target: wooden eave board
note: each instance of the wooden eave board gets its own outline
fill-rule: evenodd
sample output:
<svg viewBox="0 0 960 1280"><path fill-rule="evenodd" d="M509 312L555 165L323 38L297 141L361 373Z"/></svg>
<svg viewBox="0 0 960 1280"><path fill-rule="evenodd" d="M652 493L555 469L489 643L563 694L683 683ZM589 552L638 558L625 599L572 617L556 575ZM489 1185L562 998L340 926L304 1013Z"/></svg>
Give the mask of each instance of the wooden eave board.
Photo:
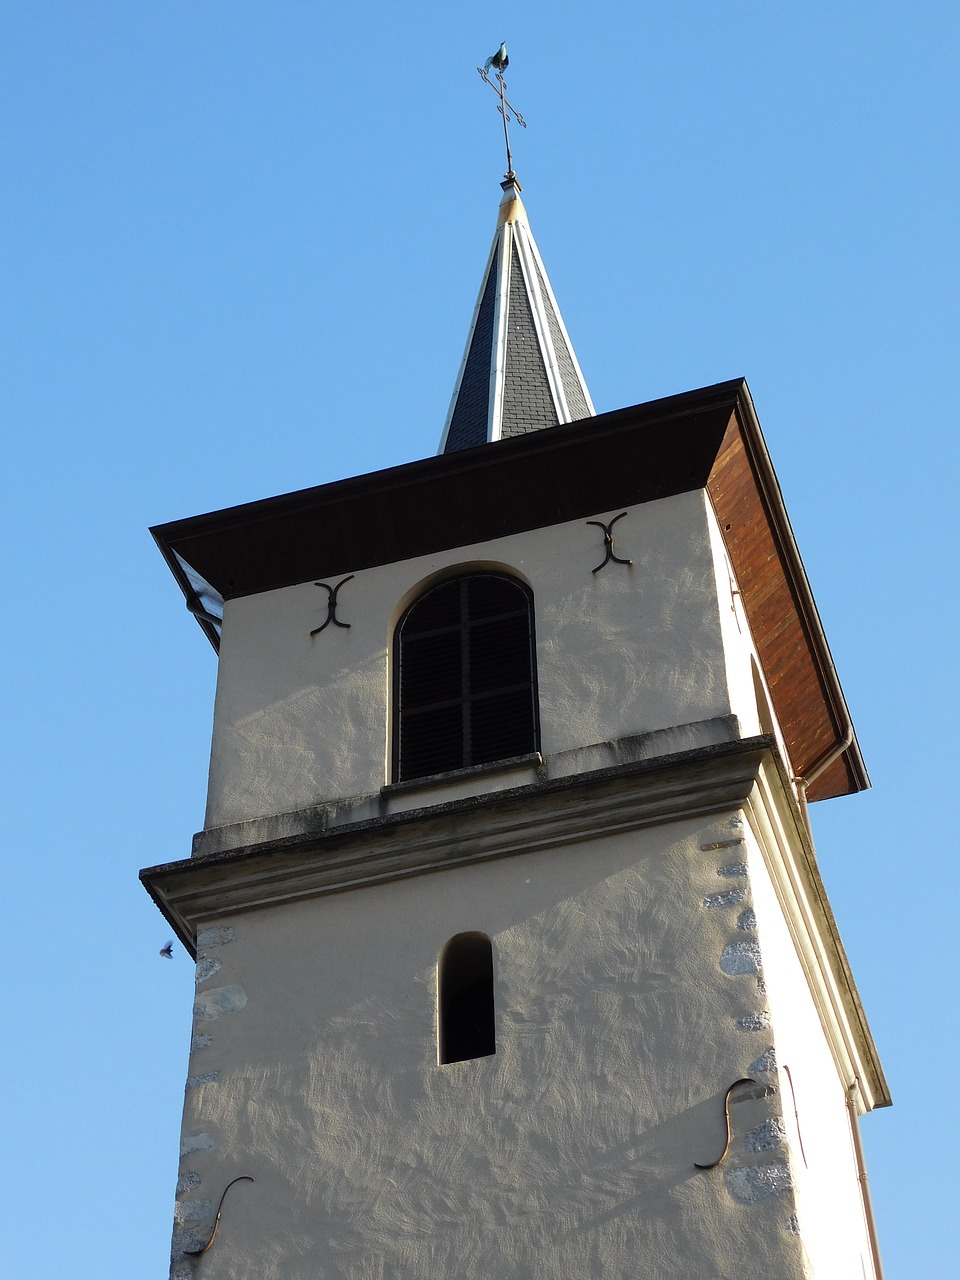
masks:
<svg viewBox="0 0 960 1280"><path fill-rule="evenodd" d="M748 397L744 397L732 414L707 485L720 524L773 703L795 770L802 777L827 756L844 737L848 714L774 474ZM847 751L810 784L807 798L812 801L866 789L870 785L855 737Z"/></svg>
<svg viewBox="0 0 960 1280"><path fill-rule="evenodd" d="M172 566L176 552L226 599L346 573L537 528L703 487L724 433L741 383L737 381L531 434L161 526L151 530Z"/></svg>

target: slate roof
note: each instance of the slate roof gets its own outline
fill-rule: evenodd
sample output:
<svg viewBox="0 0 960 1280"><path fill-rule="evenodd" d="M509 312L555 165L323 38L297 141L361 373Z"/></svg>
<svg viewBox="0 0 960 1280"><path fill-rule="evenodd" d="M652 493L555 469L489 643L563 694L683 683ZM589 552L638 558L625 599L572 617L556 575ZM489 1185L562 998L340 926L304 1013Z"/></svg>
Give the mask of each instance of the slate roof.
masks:
<svg viewBox="0 0 960 1280"><path fill-rule="evenodd" d="M595 411L530 229L515 176L501 183L504 194L500 205L497 229L480 290L440 446L442 454L593 416Z"/></svg>

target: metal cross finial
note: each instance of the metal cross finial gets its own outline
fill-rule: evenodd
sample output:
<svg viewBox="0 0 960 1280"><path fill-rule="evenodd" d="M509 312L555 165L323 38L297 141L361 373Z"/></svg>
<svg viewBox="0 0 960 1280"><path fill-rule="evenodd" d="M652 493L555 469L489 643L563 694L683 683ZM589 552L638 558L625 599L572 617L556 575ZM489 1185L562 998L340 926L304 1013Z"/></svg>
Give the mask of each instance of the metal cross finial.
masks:
<svg viewBox="0 0 960 1280"><path fill-rule="evenodd" d="M513 117L521 127L527 128L527 123L520 113L506 98L507 85L503 76L503 71L509 63L505 43L502 43L498 51L488 59L484 67L476 68L483 79L499 97L498 109L502 115L507 161L506 181L514 180L516 176L513 168L508 129L508 123ZM490 78L488 72L492 67L495 71L496 85Z"/></svg>

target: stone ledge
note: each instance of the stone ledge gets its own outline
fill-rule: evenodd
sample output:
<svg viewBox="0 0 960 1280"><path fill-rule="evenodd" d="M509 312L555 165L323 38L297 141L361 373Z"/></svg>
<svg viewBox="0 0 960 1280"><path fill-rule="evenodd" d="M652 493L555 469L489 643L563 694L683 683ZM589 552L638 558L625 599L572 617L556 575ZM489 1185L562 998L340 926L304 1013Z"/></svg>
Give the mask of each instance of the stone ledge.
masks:
<svg viewBox="0 0 960 1280"><path fill-rule="evenodd" d="M530 786L538 787L639 762L655 760L740 739L740 724L733 714L665 729L658 729L543 756L538 753L468 769L385 786L375 793L321 801L310 807L205 829L193 836L192 855L198 857L243 850L299 838L317 838L344 827L398 815L402 811L435 808L497 792L502 794Z"/></svg>
<svg viewBox="0 0 960 1280"><path fill-rule="evenodd" d="M146 869L140 879L191 953L199 924L260 908L432 872L455 866L543 850L655 824L719 811L742 803L751 790L764 760L775 750L771 738L761 736L623 764L566 778L540 779L531 785L384 816L372 817L320 831L307 831Z"/></svg>

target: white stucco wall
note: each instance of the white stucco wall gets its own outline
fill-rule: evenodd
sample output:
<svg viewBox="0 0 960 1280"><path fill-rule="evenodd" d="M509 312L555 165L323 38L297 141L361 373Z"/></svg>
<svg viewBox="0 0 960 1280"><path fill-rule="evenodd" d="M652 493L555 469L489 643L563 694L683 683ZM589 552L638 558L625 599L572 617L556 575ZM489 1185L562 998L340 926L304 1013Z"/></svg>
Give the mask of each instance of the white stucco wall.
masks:
<svg viewBox="0 0 960 1280"><path fill-rule="evenodd" d="M777 895L748 810L677 822L207 922L198 939L196 1029L186 1096L175 1247L194 1247L208 1238L221 1189L240 1173L257 1179L231 1188L218 1241L201 1263L203 1280L415 1280L423 1277L646 1280L873 1280L841 1079ZM351 627L308 634L326 618L326 594L312 582L227 603L223 628L207 815L210 828L376 793L390 779L391 641L402 610L433 581L455 567L505 569L531 585L535 607L542 751L562 774L612 763L593 744L657 733L654 753L707 744L721 717L735 717L743 737L772 730L786 759L778 726L757 706L758 664L717 521L701 491L634 507L616 526L616 551L634 562L590 571L604 556L599 530L580 521L363 571L341 589L337 616ZM439 1067L436 1049L436 961L445 941L460 931L481 930L494 941L498 1053L491 1058ZM381 812L390 813L534 781L532 765L496 777L390 790ZM744 1075L758 1082L730 1095L732 1146L720 1169L697 1171L723 1149L725 1091ZM175 1249L174 1280L196 1276L196 1265ZM228 848L235 831L211 833Z"/></svg>
<svg viewBox="0 0 960 1280"><path fill-rule="evenodd" d="M789 1152L792 1176L797 1192L798 1226L815 1280L873 1280L874 1273L845 1096L847 1082L840 1078L783 912L757 842L748 838L750 881L762 967L763 1010L769 1013L776 1034L775 1055L783 1122L784 1150Z"/></svg>
<svg viewBox="0 0 960 1280"><path fill-rule="evenodd" d="M256 1178L231 1190L217 1240L201 1263L204 1280L301 1280L320 1275L350 1280L422 1280L427 1276L515 1280L723 1280L797 1280L804 1274L793 1193L781 1152L760 1145L782 1109L764 1071L773 1030L757 1017L759 990L750 951L729 951L747 936L736 922L751 901L742 851L743 818L729 813L710 821L683 822L242 915L201 932L195 1043L186 1098L176 1245L189 1248L207 1239L221 1189L238 1174ZM489 934L495 954L497 1054L480 1060L437 1066L435 962L447 938L467 929ZM723 1098L730 1083L751 1073L760 1086L741 1088L731 1104L734 1142L723 1167L702 1172L694 1164L715 1161L724 1144ZM175 1253L175 1280L194 1276L194 1264Z"/></svg>
<svg viewBox="0 0 960 1280"><path fill-rule="evenodd" d="M708 525L716 577L716 587L727 685L732 708L739 721L743 736L772 733L788 776L793 772L786 743L772 707L732 563L726 549L721 530L712 506L708 506Z"/></svg>
<svg viewBox="0 0 960 1280"><path fill-rule="evenodd" d="M750 661L754 648L734 571L723 541L723 537L712 506L708 506L707 520L716 580L716 588L727 683L732 705L736 709L745 736L762 732L756 704Z"/></svg>
<svg viewBox="0 0 960 1280"><path fill-rule="evenodd" d="M745 656L733 665L724 644L749 650L731 612L726 569L717 562L719 534L705 493L698 491L636 506L615 527L617 554L633 561L631 568L611 563L595 576L590 570L604 558L600 530L580 520L360 572L340 590L338 617L350 630L329 626L314 638L308 633L326 618L326 592L309 583L228 602L224 618L206 821L209 827L300 809L326 800L374 793L389 779L391 706L390 644L401 611L435 576L457 565L495 567L517 574L532 587L535 603L542 749L546 755L630 735L702 721L755 707L751 690L742 691ZM718 602L718 578L723 577L723 609Z"/></svg>

